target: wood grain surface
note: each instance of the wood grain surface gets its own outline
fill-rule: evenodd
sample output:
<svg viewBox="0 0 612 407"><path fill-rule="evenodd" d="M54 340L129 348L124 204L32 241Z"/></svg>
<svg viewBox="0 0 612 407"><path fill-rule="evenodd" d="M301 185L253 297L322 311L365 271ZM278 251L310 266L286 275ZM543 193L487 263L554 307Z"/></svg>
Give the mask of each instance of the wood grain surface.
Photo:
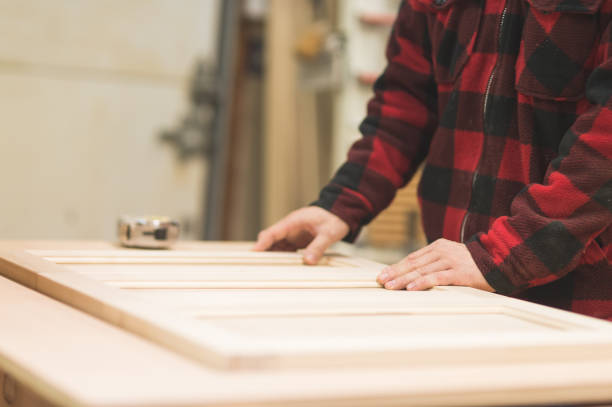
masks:
<svg viewBox="0 0 612 407"><path fill-rule="evenodd" d="M298 253L250 253L249 244L185 243L170 251L150 251L123 249L101 242L2 242L0 250L0 287L2 336L0 342L0 369L34 394L58 405L395 405L494 405L612 401L612 324L602 321L464 287L440 287L424 292L386 291L373 281L382 264L331 254L322 266L300 266Z"/></svg>

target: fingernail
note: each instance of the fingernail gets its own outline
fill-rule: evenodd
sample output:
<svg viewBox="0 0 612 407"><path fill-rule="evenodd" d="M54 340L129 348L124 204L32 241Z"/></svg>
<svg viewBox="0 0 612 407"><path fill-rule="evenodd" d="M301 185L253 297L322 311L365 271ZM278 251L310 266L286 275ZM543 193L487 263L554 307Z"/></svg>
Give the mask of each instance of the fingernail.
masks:
<svg viewBox="0 0 612 407"><path fill-rule="evenodd" d="M389 273L385 271L384 271L379 275L379 279L382 281L386 281L388 279L389 275Z"/></svg>
<svg viewBox="0 0 612 407"><path fill-rule="evenodd" d="M390 289L392 289L394 286L395 285L393 281L391 281L385 284L385 288Z"/></svg>
<svg viewBox="0 0 612 407"><path fill-rule="evenodd" d="M416 284L414 283L410 283L406 288L407 290L411 290L416 287Z"/></svg>

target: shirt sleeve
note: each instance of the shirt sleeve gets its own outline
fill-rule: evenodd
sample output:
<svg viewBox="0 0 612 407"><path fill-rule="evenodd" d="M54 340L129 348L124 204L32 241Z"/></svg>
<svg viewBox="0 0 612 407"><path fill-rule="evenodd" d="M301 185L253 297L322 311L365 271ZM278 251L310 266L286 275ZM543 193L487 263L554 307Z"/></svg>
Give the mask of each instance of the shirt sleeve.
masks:
<svg viewBox="0 0 612 407"><path fill-rule="evenodd" d="M510 215L496 219L488 231L474 236L466 244L473 258L489 284L499 293L512 294L528 288L545 284L562 277L571 271L580 263L605 258L605 254L594 240L612 224L612 26L608 26L602 37L599 53L601 62L588 78L585 91L589 107L574 123L562 137L557 156L549 165L542 183L536 183L526 186L512 201Z"/></svg>
<svg viewBox="0 0 612 407"><path fill-rule="evenodd" d="M344 240L353 242L361 228L391 203L397 190L409 181L426 155L431 137L437 125L437 92L432 70L431 51L425 12L408 1L402 3L386 48L387 67L374 84L374 95L367 105L367 115L359 127L362 138L354 143L349 151L347 160L338 170L328 185L323 188L318 199L313 204L334 213L349 225L350 231Z"/></svg>

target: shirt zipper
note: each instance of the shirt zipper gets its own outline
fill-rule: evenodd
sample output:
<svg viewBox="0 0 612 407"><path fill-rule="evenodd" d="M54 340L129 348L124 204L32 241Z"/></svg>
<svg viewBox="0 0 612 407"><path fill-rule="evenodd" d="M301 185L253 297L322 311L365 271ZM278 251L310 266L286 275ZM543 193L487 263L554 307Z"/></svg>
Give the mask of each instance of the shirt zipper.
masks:
<svg viewBox="0 0 612 407"><path fill-rule="evenodd" d="M485 126L486 116L490 93L493 81L501 59L498 54L496 62L488 79L483 100L483 143L481 156L478 162L472 178L471 188L473 193L476 180L479 174L480 163L484 154L486 141ZM508 10L506 5L502 12L498 29L498 46L500 50L503 46L502 39L504 24ZM460 230L460 241L464 243L466 223L470 213L466 210L466 213L463 218Z"/></svg>

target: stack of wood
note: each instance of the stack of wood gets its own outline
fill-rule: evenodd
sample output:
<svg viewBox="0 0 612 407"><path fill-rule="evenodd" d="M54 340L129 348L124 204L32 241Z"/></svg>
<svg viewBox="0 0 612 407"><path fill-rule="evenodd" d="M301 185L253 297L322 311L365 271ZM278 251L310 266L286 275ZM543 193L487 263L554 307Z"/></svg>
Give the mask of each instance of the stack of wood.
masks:
<svg viewBox="0 0 612 407"><path fill-rule="evenodd" d="M422 227L419 207L417 197L417 189L421 173L419 172L405 188L399 190L393 203L374 220L367 229L367 243L375 247L394 248L407 248L412 249L426 245L426 239Z"/></svg>

